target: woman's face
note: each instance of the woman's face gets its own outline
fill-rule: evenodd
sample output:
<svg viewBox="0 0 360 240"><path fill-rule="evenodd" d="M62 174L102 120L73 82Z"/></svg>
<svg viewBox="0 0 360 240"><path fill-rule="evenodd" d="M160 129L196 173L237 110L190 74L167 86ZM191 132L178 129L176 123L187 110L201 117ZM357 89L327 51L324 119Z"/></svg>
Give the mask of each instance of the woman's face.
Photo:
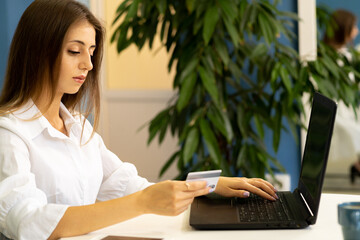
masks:
<svg viewBox="0 0 360 240"><path fill-rule="evenodd" d="M355 27L354 25L350 34L350 39L353 40L355 39L358 34L359 31L357 25L355 25Z"/></svg>
<svg viewBox="0 0 360 240"><path fill-rule="evenodd" d="M58 94L72 94L77 93L79 89L86 80L86 77L89 71L91 71L93 67L91 58L94 52L95 48L95 35L96 35L94 27L86 20L81 20L72 24L68 30L66 34L64 39L60 56L60 68L58 86Z"/></svg>

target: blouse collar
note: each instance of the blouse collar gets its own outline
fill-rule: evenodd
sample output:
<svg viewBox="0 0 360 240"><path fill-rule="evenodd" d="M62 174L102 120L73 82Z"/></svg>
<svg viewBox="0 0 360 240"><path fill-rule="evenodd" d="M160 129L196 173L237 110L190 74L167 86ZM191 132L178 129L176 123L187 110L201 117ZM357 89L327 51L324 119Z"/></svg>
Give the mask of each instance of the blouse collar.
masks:
<svg viewBox="0 0 360 240"><path fill-rule="evenodd" d="M26 131L30 138L34 139L39 135L45 130L47 130L49 134L54 137L65 139L69 138L59 131L54 128L46 118L42 115L40 111L32 100L30 100L19 109L12 113L19 120L23 122L26 126ZM64 122L66 128L70 137L72 133L73 134L77 135L81 134L81 129L80 118L76 119L69 111L63 103L60 103L60 114Z"/></svg>

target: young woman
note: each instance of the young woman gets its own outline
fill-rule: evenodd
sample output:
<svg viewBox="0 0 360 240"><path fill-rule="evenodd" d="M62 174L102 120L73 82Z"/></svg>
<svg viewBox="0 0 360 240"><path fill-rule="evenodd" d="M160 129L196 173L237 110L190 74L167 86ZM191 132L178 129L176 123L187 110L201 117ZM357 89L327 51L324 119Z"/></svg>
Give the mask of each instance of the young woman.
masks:
<svg viewBox="0 0 360 240"><path fill-rule="evenodd" d="M347 107L344 103L340 102L338 105L337 115L334 128L333 143L331 153L334 161L332 163L342 166L350 167L350 179L351 183L355 183L355 177L360 175L360 122L359 115L360 111L359 107L357 110L358 117L356 117L352 108ZM324 42L336 50L350 61L352 60L352 56L348 48L356 37L359 31L357 25L357 17L352 12L342 9L338 9L332 13L331 17L332 27L331 25L332 34L324 34ZM349 77L353 82L355 78L353 73L349 73ZM337 63L340 66L344 66L343 61L339 59ZM348 164L345 162L351 162ZM335 168L338 165L334 165Z"/></svg>
<svg viewBox="0 0 360 240"><path fill-rule="evenodd" d="M324 42L330 46L338 50L343 49L341 48L346 48L348 44L352 42L358 34L357 19L355 15L349 11L342 9L338 9L332 13L331 18L331 23L333 23L332 30L332 34L329 33L324 35Z"/></svg>
<svg viewBox="0 0 360 240"><path fill-rule="evenodd" d="M122 162L106 148L101 138L95 131L99 117L99 73L102 56L104 31L98 20L81 4L72 0L35 0L27 9L21 18L12 41L3 91L0 100L0 232L10 239L53 239L83 234L147 213L166 215L176 215L186 210L195 197L209 193L209 189L204 182L163 181L154 185L138 175L135 167L131 164ZM274 187L269 183L261 179L233 178L221 177L215 192L225 196L247 197L252 192L270 200L277 199ZM86 119L91 113L94 120L94 129Z"/></svg>

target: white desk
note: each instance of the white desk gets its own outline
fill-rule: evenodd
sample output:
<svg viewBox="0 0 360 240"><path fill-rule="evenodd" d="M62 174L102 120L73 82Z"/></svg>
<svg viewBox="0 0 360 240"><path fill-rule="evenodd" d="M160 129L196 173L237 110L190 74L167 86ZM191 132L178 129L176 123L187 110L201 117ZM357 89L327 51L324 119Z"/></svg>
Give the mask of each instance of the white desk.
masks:
<svg viewBox="0 0 360 240"><path fill-rule="evenodd" d="M189 210L180 215L175 217L169 217L154 215L145 215L117 224L102 229L79 237L66 238L66 240L98 240L109 235L128 236L163 238L166 240L184 240L188 239L195 240L219 240L244 239L248 240L259 239L293 240L302 239L317 239L338 240L343 238L341 228L337 221L337 204L349 201L360 201L360 195L326 194L322 194L319 212L316 224L305 229L295 230L242 230L220 231L198 231L189 226Z"/></svg>

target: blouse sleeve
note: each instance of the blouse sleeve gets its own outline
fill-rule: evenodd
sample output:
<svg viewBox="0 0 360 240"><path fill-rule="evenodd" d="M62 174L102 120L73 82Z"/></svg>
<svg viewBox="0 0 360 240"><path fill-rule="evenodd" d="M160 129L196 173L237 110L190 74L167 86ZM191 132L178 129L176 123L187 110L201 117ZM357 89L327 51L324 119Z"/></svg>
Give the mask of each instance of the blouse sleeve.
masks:
<svg viewBox="0 0 360 240"><path fill-rule="evenodd" d="M141 190L151 185L146 179L139 176L135 166L129 163L123 162L113 153L107 149L103 141L99 135L95 135L99 140L104 175L103 180L98 196L98 201L103 201L116 198L125 196Z"/></svg>
<svg viewBox="0 0 360 240"><path fill-rule="evenodd" d="M34 174L30 173L31 165L29 159L29 150L23 139L16 133L0 127L0 231L9 238L16 239L47 239L55 228L65 212L68 206L56 204L48 204L46 196L44 192L37 188Z"/></svg>

